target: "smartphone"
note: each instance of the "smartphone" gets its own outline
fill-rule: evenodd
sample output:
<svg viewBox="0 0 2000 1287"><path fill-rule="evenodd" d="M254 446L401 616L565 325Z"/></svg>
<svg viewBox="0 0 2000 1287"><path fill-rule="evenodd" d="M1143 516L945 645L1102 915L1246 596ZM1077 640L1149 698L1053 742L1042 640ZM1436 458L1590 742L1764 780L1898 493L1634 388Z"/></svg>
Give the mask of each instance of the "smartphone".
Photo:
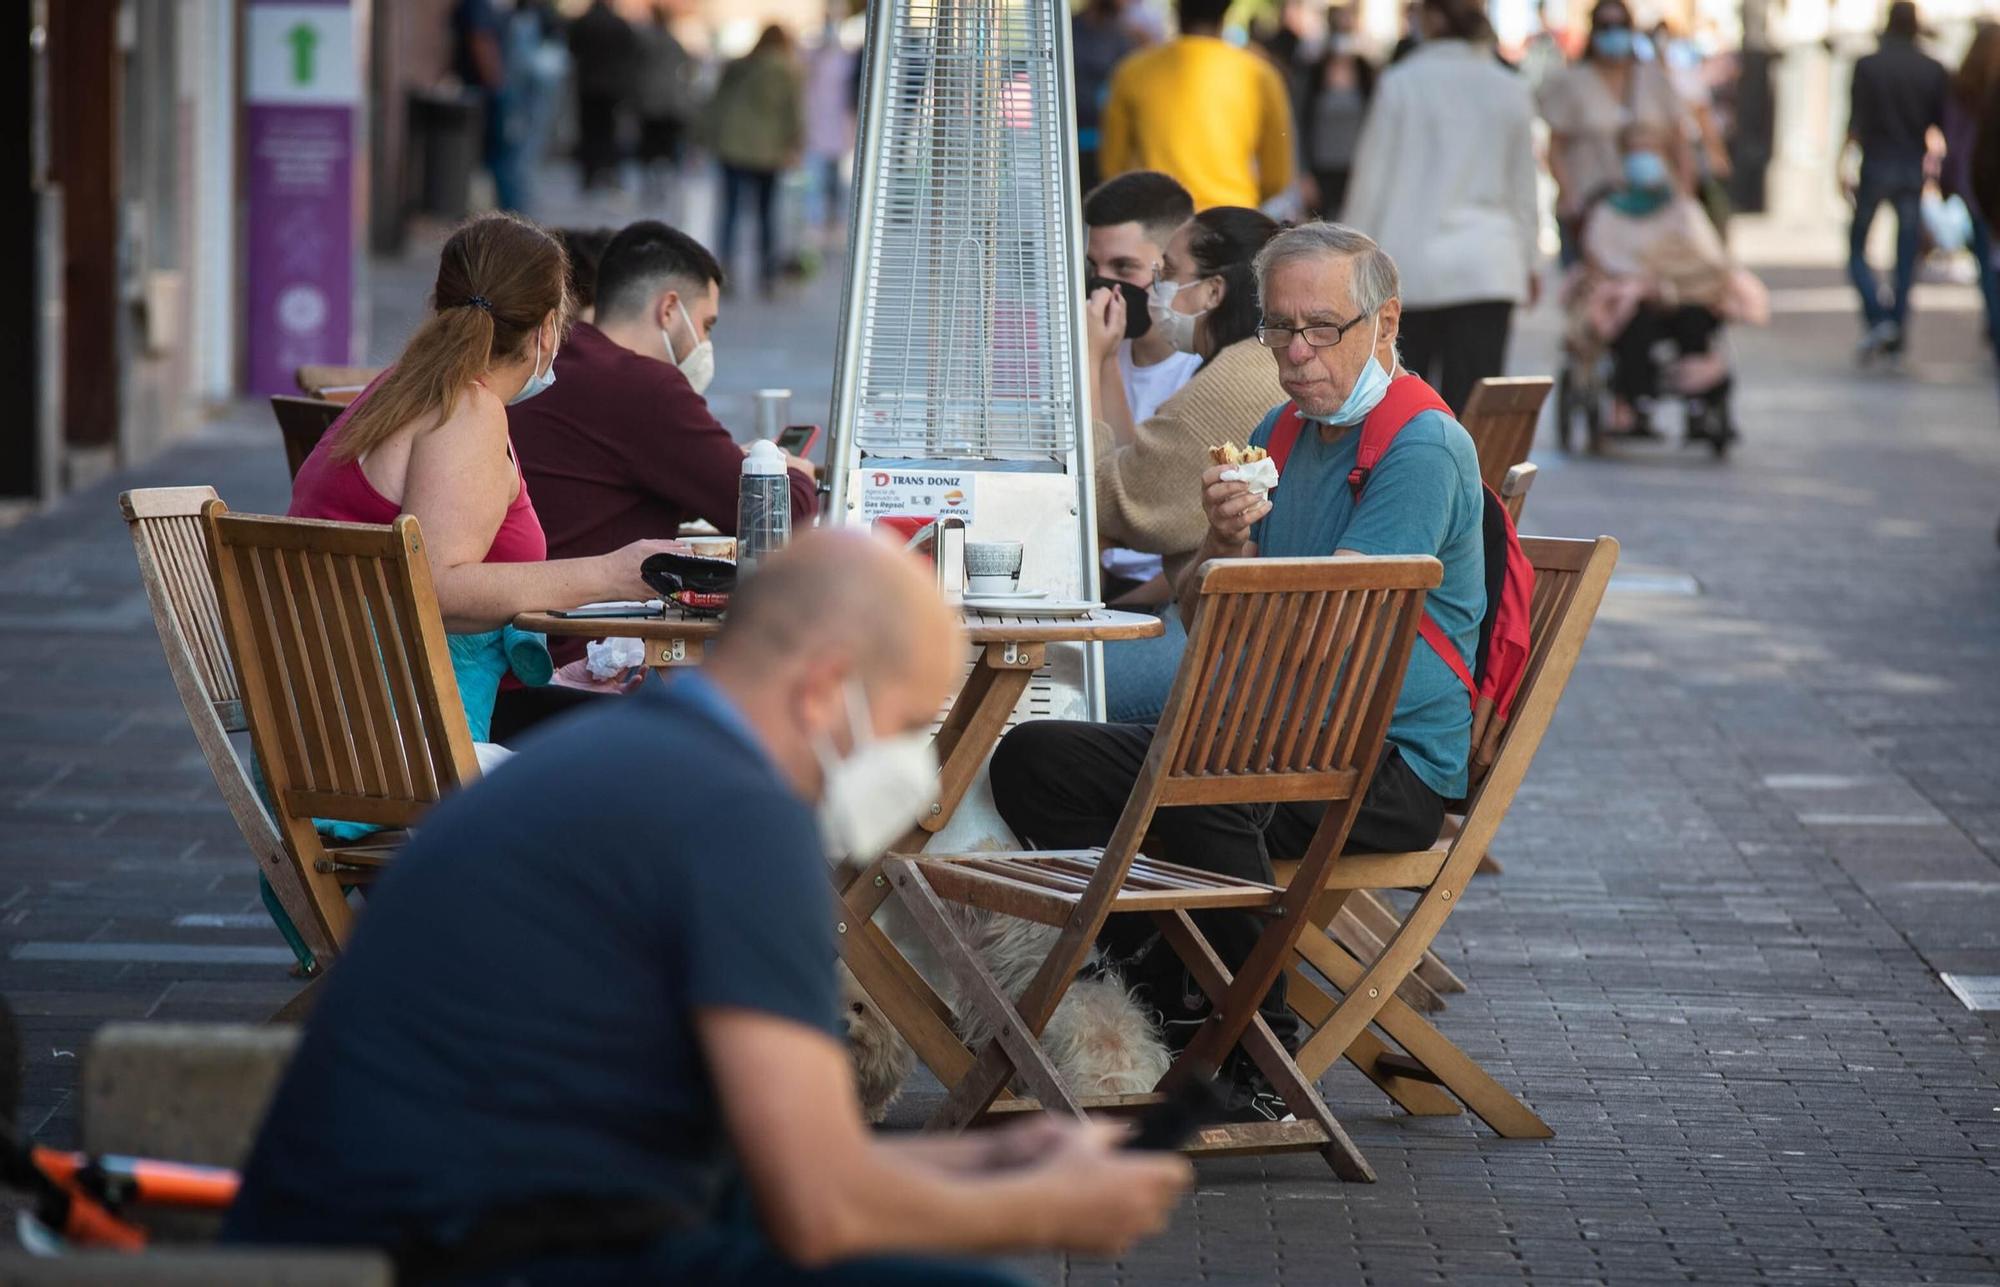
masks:
<svg viewBox="0 0 2000 1287"><path fill-rule="evenodd" d="M549 615L564 619L641 619L662 616L663 606L661 601L655 600L646 603L634 605L620 604L591 606L574 609L553 611Z"/></svg>
<svg viewBox="0 0 2000 1287"><path fill-rule="evenodd" d="M1189 1140L1200 1126L1216 1122L1224 1103L1210 1079L1194 1078L1184 1083L1163 1100L1148 1107L1136 1120L1136 1130L1119 1146L1127 1150L1146 1151L1176 1151Z"/></svg>
<svg viewBox="0 0 2000 1287"><path fill-rule="evenodd" d="M786 426L776 437L776 444L790 456L806 458L820 436L821 426L814 424L796 424Z"/></svg>

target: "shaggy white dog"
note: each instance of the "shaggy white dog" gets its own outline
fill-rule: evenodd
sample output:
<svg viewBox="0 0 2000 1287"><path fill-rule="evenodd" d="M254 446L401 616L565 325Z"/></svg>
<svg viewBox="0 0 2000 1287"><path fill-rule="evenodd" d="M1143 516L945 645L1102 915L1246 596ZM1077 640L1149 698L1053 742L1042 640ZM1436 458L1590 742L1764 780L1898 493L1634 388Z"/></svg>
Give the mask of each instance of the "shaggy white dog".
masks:
<svg viewBox="0 0 2000 1287"><path fill-rule="evenodd" d="M850 1057L855 1067L858 1093L866 1119L873 1123L882 1122L915 1064L914 1054L851 973L844 963L838 965L842 1017L845 1028Z"/></svg>

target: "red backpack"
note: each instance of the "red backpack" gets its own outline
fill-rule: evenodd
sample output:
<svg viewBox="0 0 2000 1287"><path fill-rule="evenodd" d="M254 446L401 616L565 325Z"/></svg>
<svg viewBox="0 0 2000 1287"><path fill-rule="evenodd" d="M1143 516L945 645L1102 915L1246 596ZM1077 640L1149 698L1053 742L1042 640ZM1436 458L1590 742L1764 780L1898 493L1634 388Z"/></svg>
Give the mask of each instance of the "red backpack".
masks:
<svg viewBox="0 0 2000 1287"><path fill-rule="evenodd" d="M1473 706L1472 775L1475 782L1490 762L1489 728L1505 724L1528 665L1534 570L1519 543L1512 519L1498 496L1482 483L1486 608L1480 626L1475 658L1471 666L1428 611L1419 623L1419 636L1443 659L1467 690ZM1355 467L1346 480L1358 508L1370 474L1406 423L1428 410L1452 414L1438 394L1416 375L1405 375L1394 380L1382 400L1362 423ZM1295 403L1286 403L1271 435L1267 450L1281 474L1305 420Z"/></svg>

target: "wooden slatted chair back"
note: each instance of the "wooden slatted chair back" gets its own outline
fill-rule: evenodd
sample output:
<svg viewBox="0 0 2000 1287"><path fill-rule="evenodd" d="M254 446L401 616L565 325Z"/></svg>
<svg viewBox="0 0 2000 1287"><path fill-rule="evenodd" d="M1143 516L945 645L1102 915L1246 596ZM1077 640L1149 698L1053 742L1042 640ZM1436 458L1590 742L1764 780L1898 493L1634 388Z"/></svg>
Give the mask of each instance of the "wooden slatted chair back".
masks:
<svg viewBox="0 0 2000 1287"><path fill-rule="evenodd" d="M1614 537L1602 536L1594 540L1522 537L1523 550L1536 571L1530 614L1530 653L1511 719L1475 731L1480 741L1471 760L1491 765L1468 797L1467 822L1460 841L1478 822L1484 830L1495 829L1551 721L1556 705L1567 685L1617 560L1619 547ZM1481 810L1481 802L1496 792L1497 810ZM1484 814L1493 813L1489 825Z"/></svg>
<svg viewBox="0 0 2000 1287"><path fill-rule="evenodd" d="M389 527L232 514L215 500L203 508L214 549L224 625L233 648L253 740L282 828L305 844L314 817L394 827L410 826L446 793L478 776L417 521L406 514Z"/></svg>
<svg viewBox="0 0 2000 1287"><path fill-rule="evenodd" d="M295 479L302 464L345 408L343 403L321 399L278 395L271 398L272 409L280 429L291 477Z"/></svg>
<svg viewBox="0 0 2000 1287"><path fill-rule="evenodd" d="M220 794L275 895L316 954L324 954L333 944L323 935L315 935L297 860L289 854L229 735L247 731L244 704L222 622L203 507L219 499L211 486L138 489L121 494L120 507L133 539L138 566L171 677Z"/></svg>
<svg viewBox="0 0 2000 1287"><path fill-rule="evenodd" d="M1440 583L1441 564L1428 558L1267 559L1213 561L1200 571L1198 616L1160 726L1160 804L1345 800L1366 782L1387 726L1426 591Z"/></svg>
<svg viewBox="0 0 2000 1287"><path fill-rule="evenodd" d="M1509 469L1528 459L1542 407L1554 384L1550 377L1494 377L1480 380L1475 386L1459 419L1475 442L1483 482L1500 495Z"/></svg>

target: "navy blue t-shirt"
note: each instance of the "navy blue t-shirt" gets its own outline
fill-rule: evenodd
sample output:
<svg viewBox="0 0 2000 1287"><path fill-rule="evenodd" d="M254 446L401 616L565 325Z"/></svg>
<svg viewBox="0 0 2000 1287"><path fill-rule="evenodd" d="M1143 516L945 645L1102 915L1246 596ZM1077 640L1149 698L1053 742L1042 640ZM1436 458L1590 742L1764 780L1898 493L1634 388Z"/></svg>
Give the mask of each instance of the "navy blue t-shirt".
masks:
<svg viewBox="0 0 2000 1287"><path fill-rule="evenodd" d="M832 899L813 810L780 777L734 706L706 679L690 672L555 727L484 780L437 807L370 896L349 949L333 969L258 1138L224 1236L256 1242L393 1242L413 1224L437 1230L493 1204L555 1194L652 1194L707 1205L734 1171L716 1096L693 1029L697 1009L746 1007L837 1036Z"/></svg>

